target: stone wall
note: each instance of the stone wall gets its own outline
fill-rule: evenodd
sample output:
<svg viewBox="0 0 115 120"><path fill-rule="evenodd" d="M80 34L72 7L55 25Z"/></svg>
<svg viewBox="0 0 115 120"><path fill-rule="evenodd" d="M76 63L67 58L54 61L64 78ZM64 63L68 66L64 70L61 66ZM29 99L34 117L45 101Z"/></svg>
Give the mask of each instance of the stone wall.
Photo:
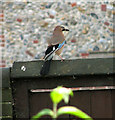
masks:
<svg viewBox="0 0 115 120"><path fill-rule="evenodd" d="M86 53L90 52L101 51L107 52L113 50L113 38L115 35L115 25L113 25L113 20L115 13L115 4L112 2L70 2L28 2L25 0L25 2L0 2L0 27L2 28L0 31L0 48L2 52L2 61L0 66L4 67L7 66L11 66L14 61L20 61L18 60L24 61L28 60L39 59L44 56L45 51L47 46L46 40L51 36L53 30L56 25L62 25L70 29L69 33L65 33L67 43L62 54L65 59L75 59L81 56L81 53ZM53 59L59 59L57 56Z"/></svg>

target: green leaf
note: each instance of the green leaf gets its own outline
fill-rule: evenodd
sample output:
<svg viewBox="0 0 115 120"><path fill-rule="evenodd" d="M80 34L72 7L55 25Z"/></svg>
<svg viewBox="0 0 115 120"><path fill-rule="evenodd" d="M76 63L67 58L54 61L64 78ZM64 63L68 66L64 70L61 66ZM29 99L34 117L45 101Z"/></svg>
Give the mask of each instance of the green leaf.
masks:
<svg viewBox="0 0 115 120"><path fill-rule="evenodd" d="M42 110L34 116L33 116L31 120L34 120L39 118L45 115L49 115L49 116L53 117L53 111L49 109L44 109Z"/></svg>
<svg viewBox="0 0 115 120"><path fill-rule="evenodd" d="M63 98L62 93L61 95L58 91L54 90L50 93L51 100L52 98L53 103L57 103L56 104L60 102Z"/></svg>
<svg viewBox="0 0 115 120"><path fill-rule="evenodd" d="M65 103L68 103L69 101L69 95L73 96L73 93L71 89L59 86L60 87L55 88L50 94L50 96L52 100L54 103L58 103L63 99Z"/></svg>
<svg viewBox="0 0 115 120"><path fill-rule="evenodd" d="M57 116L59 116L63 114L68 114L73 115L80 118L88 120L94 120L92 118L82 111L75 107L71 106L67 106L59 108L57 112Z"/></svg>

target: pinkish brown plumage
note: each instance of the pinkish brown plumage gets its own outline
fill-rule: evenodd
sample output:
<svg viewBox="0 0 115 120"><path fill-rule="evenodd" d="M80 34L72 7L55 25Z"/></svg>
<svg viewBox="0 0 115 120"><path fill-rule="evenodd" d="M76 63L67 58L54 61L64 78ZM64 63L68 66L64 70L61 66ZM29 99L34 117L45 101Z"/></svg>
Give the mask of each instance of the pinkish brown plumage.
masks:
<svg viewBox="0 0 115 120"><path fill-rule="evenodd" d="M47 51L46 49L44 59L45 61L41 69L40 73L41 75L45 75L49 72L50 66L51 61L53 57L53 54L56 53L61 59L62 61L62 57L60 55L63 49L65 42L65 38L63 32L64 31L68 31L70 30L63 28L65 27L60 26L56 26L53 32L53 34L51 38L47 40L48 44Z"/></svg>
<svg viewBox="0 0 115 120"><path fill-rule="evenodd" d="M48 38L48 42L47 40L49 46L52 45L60 44L61 43L65 40L64 35L62 31L62 30L61 26L56 26L53 32L53 34L51 38L49 40Z"/></svg>

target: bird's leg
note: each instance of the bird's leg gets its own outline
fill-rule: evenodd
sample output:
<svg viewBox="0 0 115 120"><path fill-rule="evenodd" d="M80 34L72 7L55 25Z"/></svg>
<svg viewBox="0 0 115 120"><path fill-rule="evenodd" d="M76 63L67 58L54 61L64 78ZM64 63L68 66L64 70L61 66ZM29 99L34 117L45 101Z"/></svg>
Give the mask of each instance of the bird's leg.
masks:
<svg viewBox="0 0 115 120"><path fill-rule="evenodd" d="M61 62L65 61L64 60L61 56L61 55L58 56L61 58Z"/></svg>
<svg viewBox="0 0 115 120"><path fill-rule="evenodd" d="M44 60L44 57L41 57L41 60Z"/></svg>

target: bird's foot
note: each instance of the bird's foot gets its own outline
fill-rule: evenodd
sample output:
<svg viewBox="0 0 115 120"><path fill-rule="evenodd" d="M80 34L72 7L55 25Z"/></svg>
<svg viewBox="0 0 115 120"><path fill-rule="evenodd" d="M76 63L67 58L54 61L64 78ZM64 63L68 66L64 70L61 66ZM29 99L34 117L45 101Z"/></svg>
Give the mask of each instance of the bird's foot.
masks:
<svg viewBox="0 0 115 120"><path fill-rule="evenodd" d="M61 59L61 62L65 61L63 60L65 59Z"/></svg>
<svg viewBox="0 0 115 120"><path fill-rule="evenodd" d="M59 56L61 60L62 63L64 60L60 55Z"/></svg>

